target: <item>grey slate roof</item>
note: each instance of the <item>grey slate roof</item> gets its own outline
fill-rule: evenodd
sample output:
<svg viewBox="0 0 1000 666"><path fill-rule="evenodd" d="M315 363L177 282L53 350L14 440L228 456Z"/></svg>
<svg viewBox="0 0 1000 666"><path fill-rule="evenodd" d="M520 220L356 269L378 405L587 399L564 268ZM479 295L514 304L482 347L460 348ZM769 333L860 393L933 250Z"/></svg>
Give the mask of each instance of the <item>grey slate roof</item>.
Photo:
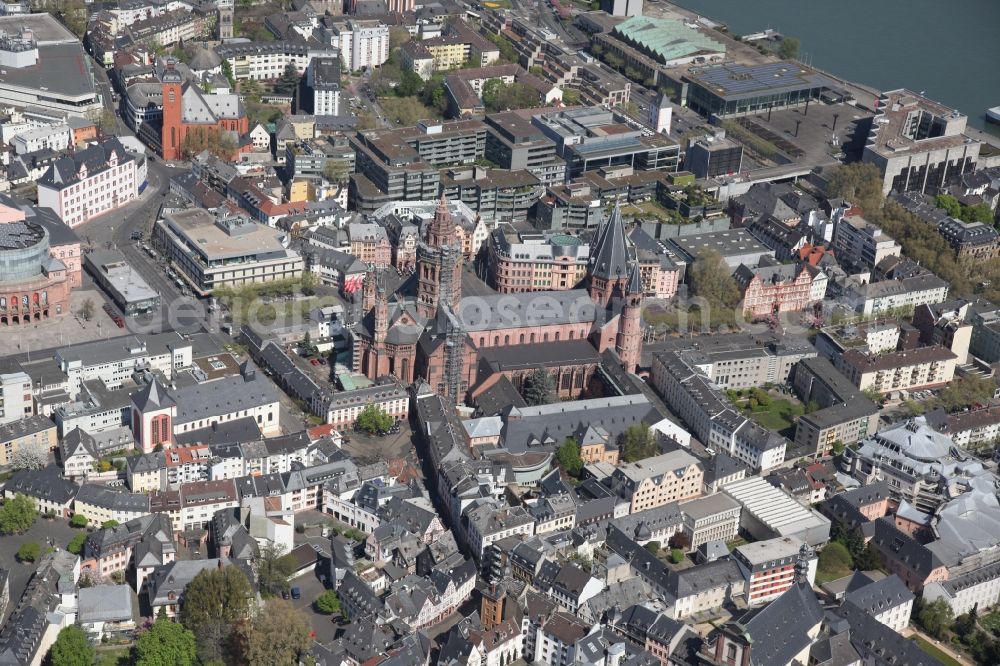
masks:
<svg viewBox="0 0 1000 666"><path fill-rule="evenodd" d="M93 143L69 155L60 158L54 162L39 180L39 184L47 186L54 189L61 190L79 182L81 169L86 168L87 178L91 177L110 168L107 161L115 154L120 165L127 161L133 159L117 137L112 136L99 143ZM7 68L8 72L16 68Z"/></svg>
<svg viewBox="0 0 1000 666"><path fill-rule="evenodd" d="M505 447L512 453L522 453L526 451L553 450L564 442L567 437L573 436L578 438L584 434L588 427L599 426L608 432L613 441L630 426L640 423L652 424L662 419L659 410L643 395L639 394L524 407L512 407L506 411L503 433Z"/></svg>
<svg viewBox="0 0 1000 666"><path fill-rule="evenodd" d="M131 588L127 585L98 585L87 588L81 588L78 593L78 622L82 623L101 622L119 622L134 619L135 610L133 594Z"/></svg>
<svg viewBox="0 0 1000 666"><path fill-rule="evenodd" d="M129 493L116 491L102 485L92 484L84 484L78 490L75 501L115 511L132 512L149 512L150 506L149 494Z"/></svg>
<svg viewBox="0 0 1000 666"><path fill-rule="evenodd" d="M771 666L775 664L789 664L792 658L812 643L812 638L807 633L823 620L823 610L808 583L800 582L790 588L769 605L754 614L746 621L740 621L753 642L751 662L754 666Z"/></svg>
<svg viewBox="0 0 1000 666"><path fill-rule="evenodd" d="M874 666L943 666L942 662L922 651L917 643L899 634L875 619L870 615L853 604L846 603L834 612L849 623L850 640L854 648L863 658L865 663Z"/></svg>
<svg viewBox="0 0 1000 666"><path fill-rule="evenodd" d="M39 470L21 470L15 473L6 483L3 489L5 494L11 494L22 493L30 497L41 499L60 505L67 505L76 495L80 487L76 484L61 477L59 470L54 464Z"/></svg>
<svg viewBox="0 0 1000 666"><path fill-rule="evenodd" d="M893 608L913 601L915 596L897 575L891 574L883 579L865 584L851 580L855 587L848 585L845 601L851 603L874 616Z"/></svg>
<svg viewBox="0 0 1000 666"><path fill-rule="evenodd" d="M177 389L172 395L178 406L177 416L174 420L174 426L205 419L227 413L231 413L277 402L279 398L273 384L261 374L257 373L247 379L242 376L229 377Z"/></svg>
<svg viewBox="0 0 1000 666"><path fill-rule="evenodd" d="M606 279L617 279L626 277L629 273L628 267L630 242L626 234L619 207L617 203L609 218L602 226L598 233L594 247L591 253L590 263L592 276Z"/></svg>
<svg viewBox="0 0 1000 666"><path fill-rule="evenodd" d="M143 412L160 410L177 404L175 400L164 387L160 384L158 379L154 377L152 381L141 390L132 395L132 401L136 408Z"/></svg>

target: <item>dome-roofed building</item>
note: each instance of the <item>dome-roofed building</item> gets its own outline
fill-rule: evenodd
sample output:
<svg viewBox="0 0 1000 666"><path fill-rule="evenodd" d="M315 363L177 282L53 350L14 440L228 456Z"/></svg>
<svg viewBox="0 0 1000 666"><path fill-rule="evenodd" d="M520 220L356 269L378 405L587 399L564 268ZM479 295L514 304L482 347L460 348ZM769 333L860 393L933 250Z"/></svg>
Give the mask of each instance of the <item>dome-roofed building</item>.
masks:
<svg viewBox="0 0 1000 666"><path fill-rule="evenodd" d="M69 311L69 301L72 285L66 265L51 254L51 235L44 225L28 219L24 210L0 202L0 325L23 324L65 314Z"/></svg>

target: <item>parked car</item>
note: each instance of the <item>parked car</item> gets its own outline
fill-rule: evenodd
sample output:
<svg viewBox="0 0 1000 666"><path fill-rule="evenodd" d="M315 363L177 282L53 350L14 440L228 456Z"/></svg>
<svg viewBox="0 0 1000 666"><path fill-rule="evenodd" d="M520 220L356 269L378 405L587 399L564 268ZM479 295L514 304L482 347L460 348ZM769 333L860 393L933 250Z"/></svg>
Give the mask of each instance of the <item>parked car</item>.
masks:
<svg viewBox="0 0 1000 666"><path fill-rule="evenodd" d="M301 592L299 587L292 587L291 590L291 597L293 600L297 600L301 598Z"/></svg>
<svg viewBox="0 0 1000 666"><path fill-rule="evenodd" d="M283 590L281 594L282 598L286 600L290 599L289 598L289 591L287 590Z"/></svg>
<svg viewBox="0 0 1000 666"><path fill-rule="evenodd" d="M310 359L310 364L314 366L318 366L320 365L320 361L318 359L314 358L312 359Z"/></svg>

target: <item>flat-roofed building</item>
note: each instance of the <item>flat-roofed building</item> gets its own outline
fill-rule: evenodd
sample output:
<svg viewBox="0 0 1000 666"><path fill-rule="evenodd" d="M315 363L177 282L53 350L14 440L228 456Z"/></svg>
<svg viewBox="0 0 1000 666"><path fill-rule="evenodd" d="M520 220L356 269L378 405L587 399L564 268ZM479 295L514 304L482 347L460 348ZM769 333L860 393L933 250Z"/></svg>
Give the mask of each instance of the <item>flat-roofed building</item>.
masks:
<svg viewBox="0 0 1000 666"><path fill-rule="evenodd" d="M340 91L341 63L338 57L313 57L306 71L307 86L313 91L312 110L315 115L339 115L340 105Z"/></svg>
<svg viewBox="0 0 1000 666"><path fill-rule="evenodd" d="M0 42L0 103L21 108L33 107L82 115L103 108L95 85L91 61L78 38L65 28L49 13L11 15L0 17L0 30L4 30L4 37Z"/></svg>
<svg viewBox="0 0 1000 666"><path fill-rule="evenodd" d="M772 601L793 586L797 580L796 564L801 559L807 563L807 574L810 585L815 582L818 560L813 550L797 537L783 536L738 546L733 552L733 557L739 566L747 582L747 603L751 606Z"/></svg>
<svg viewBox="0 0 1000 666"><path fill-rule="evenodd" d="M876 114L867 138L862 160L877 166L883 175L883 193L936 191L958 181L961 175L974 170L983 143L966 135L967 116L955 110L921 95L905 89L883 92L877 99Z"/></svg>
<svg viewBox="0 0 1000 666"><path fill-rule="evenodd" d="M867 354L855 349L845 351L836 361L835 366L857 387L863 391L871 388L883 393L900 390L908 390L939 387L949 384L954 377L957 356L946 348L934 346L874 355Z"/></svg>
<svg viewBox="0 0 1000 666"><path fill-rule="evenodd" d="M605 167L626 166L649 171L675 171L678 165L680 149L679 144L665 135L651 134L643 128L629 123L624 116L615 111L601 108L576 108L537 115L532 118L532 123L556 144L557 154L567 162L567 178L576 178L585 172Z"/></svg>
<svg viewBox="0 0 1000 666"><path fill-rule="evenodd" d="M524 223L531 208L543 192L539 179L529 171L492 169L476 166L444 169L441 176L441 192L447 199L463 201L484 220L489 223L511 222ZM478 247L473 249L478 252Z"/></svg>
<svg viewBox="0 0 1000 666"><path fill-rule="evenodd" d="M794 537L812 546L822 545L829 540L831 523L826 517L800 503L784 491L772 485L758 476L727 484L723 490L743 506L741 521L741 527L756 539L761 540L779 537Z"/></svg>
<svg viewBox="0 0 1000 666"><path fill-rule="evenodd" d="M166 249L166 255L174 266L181 271L184 279L197 294L204 296L221 286L229 287L290 279L301 275L304 265L302 257L282 244L280 231L253 222L243 216L217 215L201 209L188 209L168 214L154 225L154 235Z"/></svg>
<svg viewBox="0 0 1000 666"><path fill-rule="evenodd" d="M689 538L688 550L692 551L711 541L729 542L737 537L739 528L742 506L725 493L718 492L707 496L681 503L678 508L683 518L683 531Z"/></svg>
<svg viewBox="0 0 1000 666"><path fill-rule="evenodd" d="M826 93L837 90L838 86L834 80L795 61L780 61L754 64L729 63L690 70L683 78L687 83L687 106L705 116L720 116L741 115L776 108L785 108L803 105L808 101L817 101Z"/></svg>
<svg viewBox="0 0 1000 666"><path fill-rule="evenodd" d="M531 172L545 185L561 183L566 179L566 162L556 154L556 144L550 139L524 115L516 111L506 111L501 113L493 113L485 117L486 129L486 157L492 162L506 169L525 169Z"/></svg>
<svg viewBox="0 0 1000 666"><path fill-rule="evenodd" d="M171 332L97 340L64 347L55 351L55 362L66 377L66 389L72 399L76 399L83 389L83 382L99 379L109 391L119 389L132 377L136 367L144 367L150 371L160 373L168 380L173 378L175 372L192 366L192 343L176 332Z"/></svg>
<svg viewBox="0 0 1000 666"><path fill-rule="evenodd" d="M697 234L670 239L668 244L686 265L692 264L703 251L716 250L733 271L743 264L749 266L757 266L764 257L774 258L773 251L764 246L746 229L728 229L728 230Z"/></svg>
<svg viewBox="0 0 1000 666"><path fill-rule="evenodd" d="M120 252L111 250L94 250L85 255L85 264L99 285L110 295L117 306L127 315L133 315L158 310L160 303L160 294L152 289L139 273L134 271Z"/></svg>
<svg viewBox="0 0 1000 666"><path fill-rule="evenodd" d="M821 408L800 416L796 425L795 443L814 451L818 457L831 452L836 442L849 446L873 434L878 424L879 408L825 358L809 358L800 360L793 373L793 387L804 404L815 402Z"/></svg>
<svg viewBox="0 0 1000 666"><path fill-rule="evenodd" d="M863 270L871 271L884 259L891 256L901 256L901 246L880 228L859 216L846 214L835 223L832 246L838 261Z"/></svg>

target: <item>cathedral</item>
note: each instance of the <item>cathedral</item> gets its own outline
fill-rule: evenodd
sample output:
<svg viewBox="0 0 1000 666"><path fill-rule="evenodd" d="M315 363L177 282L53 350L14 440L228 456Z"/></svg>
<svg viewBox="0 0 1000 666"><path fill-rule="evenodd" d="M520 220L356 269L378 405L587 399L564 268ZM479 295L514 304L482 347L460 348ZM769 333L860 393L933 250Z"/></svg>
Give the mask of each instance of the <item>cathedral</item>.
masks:
<svg viewBox="0 0 1000 666"><path fill-rule="evenodd" d="M479 359L484 350L497 347L509 348L512 358L526 346L586 340L600 353L612 349L627 372L636 372L642 348L641 306L643 290L639 266L617 206L595 236L585 281L572 290L462 296L463 253L446 200L442 196L432 221L428 223L417 248L415 298L389 292L383 270L373 269L365 277L363 292L363 316L354 330L354 370L374 379L392 374L406 385L423 379L438 393L460 403L475 383Z"/></svg>

